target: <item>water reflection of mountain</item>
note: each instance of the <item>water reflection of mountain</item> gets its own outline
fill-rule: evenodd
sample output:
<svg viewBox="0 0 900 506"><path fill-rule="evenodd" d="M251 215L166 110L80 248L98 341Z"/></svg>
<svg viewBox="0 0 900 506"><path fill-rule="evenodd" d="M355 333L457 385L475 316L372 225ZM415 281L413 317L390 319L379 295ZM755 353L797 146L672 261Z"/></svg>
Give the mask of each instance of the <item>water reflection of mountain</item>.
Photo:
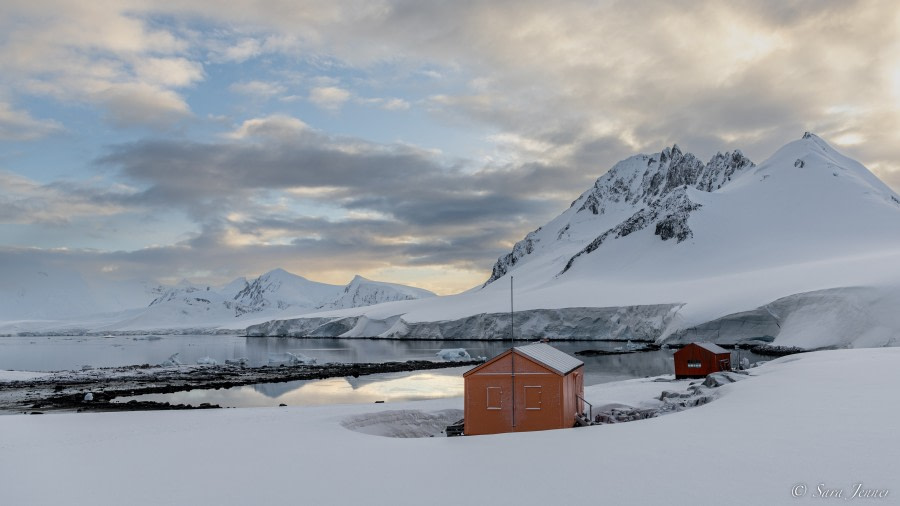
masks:
<svg viewBox="0 0 900 506"><path fill-rule="evenodd" d="M293 382L260 384L252 385L253 390L267 397L274 399L301 387L305 384L309 383L309 381L291 381Z"/></svg>

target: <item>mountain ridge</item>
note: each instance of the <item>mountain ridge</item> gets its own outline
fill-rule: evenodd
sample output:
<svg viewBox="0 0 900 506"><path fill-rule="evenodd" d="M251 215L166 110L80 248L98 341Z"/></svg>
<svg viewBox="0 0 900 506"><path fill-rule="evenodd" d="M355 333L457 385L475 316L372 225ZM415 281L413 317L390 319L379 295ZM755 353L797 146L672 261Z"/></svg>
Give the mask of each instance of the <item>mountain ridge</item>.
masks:
<svg viewBox="0 0 900 506"><path fill-rule="evenodd" d="M699 208L685 193L688 186L708 192L717 190L755 164L739 150L716 154L705 165L692 153L683 153L678 144L651 155L641 154L632 156L616 164L605 174L597 179L592 187L580 195L561 216L589 212L596 216L618 211L628 216L599 234L582 250L570 258L562 273L568 270L578 256L592 252L610 236L623 237L649 226L655 226L655 232L662 240L675 239L680 242L691 236L693 231L686 225L690 212ZM506 274L512 266L535 251L535 243L541 240L538 235L545 227L540 227L516 244L511 252L499 258L492 268L492 274L483 287ZM570 219L556 234L557 241L570 236L573 223Z"/></svg>
<svg viewBox="0 0 900 506"><path fill-rule="evenodd" d="M463 294L318 313L247 328L251 335L291 335L295 332L360 337L431 339L477 338L497 339L510 335L510 276L515 276L515 335L556 339L641 339L660 343L685 339L715 340L724 344L758 339L802 347L900 345L900 318L887 308L900 304L900 197L862 165L838 152L818 136L808 134L783 146L757 166L738 150L715 155L705 164L676 145L651 155L634 155L616 164L558 216L529 233L494 264L488 282ZM835 325L832 314L847 314L847 325ZM869 310L857 309L862 301L880 301Z"/></svg>

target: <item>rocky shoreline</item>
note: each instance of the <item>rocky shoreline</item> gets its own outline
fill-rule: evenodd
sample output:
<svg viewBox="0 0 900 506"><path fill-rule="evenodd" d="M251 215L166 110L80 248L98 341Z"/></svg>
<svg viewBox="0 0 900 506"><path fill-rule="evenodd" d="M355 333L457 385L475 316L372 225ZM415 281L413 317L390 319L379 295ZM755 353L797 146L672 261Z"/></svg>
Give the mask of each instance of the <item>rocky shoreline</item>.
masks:
<svg viewBox="0 0 900 506"><path fill-rule="evenodd" d="M112 401L118 397L158 393L167 393L197 389L215 389L263 383L276 383L350 376L357 377L370 374L424 370L477 365L481 360L452 362L413 361L376 363L350 363L315 365L288 365L253 367L244 367L231 365L163 367L145 365L93 369L85 371L63 371L23 381L0 382L0 412L39 414L48 411L88 411L92 412L219 408L215 405L188 406L148 401L121 403Z"/></svg>

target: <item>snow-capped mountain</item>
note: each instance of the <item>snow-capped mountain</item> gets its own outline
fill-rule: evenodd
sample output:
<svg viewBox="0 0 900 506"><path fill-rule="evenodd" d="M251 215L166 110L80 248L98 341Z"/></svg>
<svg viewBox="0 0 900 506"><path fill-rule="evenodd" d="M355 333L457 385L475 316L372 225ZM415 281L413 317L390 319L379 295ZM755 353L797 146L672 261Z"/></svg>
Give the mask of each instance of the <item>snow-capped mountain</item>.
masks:
<svg viewBox="0 0 900 506"><path fill-rule="evenodd" d="M174 287L167 289L149 304L148 312L173 312L181 314L177 318L183 320L195 319L197 324L244 316L248 314L261 314L278 313L290 309L300 313L319 308L330 303L339 297L345 287L311 281L307 279L277 268L262 275L251 281L243 277L238 278L218 289L207 286L197 286L185 280Z"/></svg>
<svg viewBox="0 0 900 506"><path fill-rule="evenodd" d="M342 290L336 299L317 308L323 310L362 307L387 302L422 299L436 296L432 292L422 289L397 284L373 281L358 275Z"/></svg>
<svg viewBox="0 0 900 506"><path fill-rule="evenodd" d="M530 233L496 262L485 285L460 295L309 315L305 318L252 327L248 333L323 335L336 329L352 329L346 335L445 339L508 337L510 276L515 277L516 334L526 337L668 340L711 340L726 343L749 339L775 340L776 344L803 346L900 345L900 316L891 308L900 305L900 197L863 166L838 152L817 136L807 133L756 166L739 151L718 154L706 163L674 146L653 154L633 156L616 164L554 220Z"/></svg>
<svg viewBox="0 0 900 506"><path fill-rule="evenodd" d="M248 312L258 312L270 309L284 310L290 308L312 309L321 307L338 297L344 287L311 281L278 268L262 275L247 285L233 296L233 300Z"/></svg>
<svg viewBox="0 0 900 506"><path fill-rule="evenodd" d="M701 206L688 196L688 189L710 193L720 188L755 165L739 151L717 154L705 165L691 153L684 154L676 144L653 155L636 155L617 163L588 190L572 203L568 210L548 224L530 233L513 247L510 253L498 259L486 284L490 283L509 272L528 255L538 255L560 243L583 243L588 236L593 238L568 260L564 270L568 269L578 256L591 253L608 240L627 236L646 227L663 240L673 239L680 243L694 235L687 223L691 213Z"/></svg>
<svg viewBox="0 0 900 506"><path fill-rule="evenodd" d="M201 332L217 329L242 330L250 320L300 315L322 309L350 308L386 302L435 296L432 292L402 285L372 281L357 275L347 286L326 284L312 281L279 268L266 273L251 281L241 277L220 288L194 284L184 279L172 288L157 286L148 292L156 297L142 307L120 308L102 315L85 304L66 317L57 316L50 322L23 322L5 325L4 332L39 331L63 332L99 331L104 332L127 331L171 331L180 329ZM71 296L78 299L77 291L73 290Z"/></svg>

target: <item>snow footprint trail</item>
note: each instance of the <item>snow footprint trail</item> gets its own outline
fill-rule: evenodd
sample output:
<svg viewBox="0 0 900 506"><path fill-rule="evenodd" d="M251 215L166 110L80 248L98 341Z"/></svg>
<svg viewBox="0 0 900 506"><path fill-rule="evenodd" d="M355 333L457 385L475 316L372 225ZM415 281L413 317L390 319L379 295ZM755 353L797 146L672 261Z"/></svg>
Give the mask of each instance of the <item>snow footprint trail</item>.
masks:
<svg viewBox="0 0 900 506"><path fill-rule="evenodd" d="M701 383L697 380L691 382L686 390L681 391L663 390L654 400L638 399L634 403L614 402L601 405L597 404L593 411L593 420L595 424L603 424L620 423L657 417L661 415L679 412L688 409L704 405L718 398L721 394L714 390L722 386L748 378L749 374L745 372L731 372L713 373L707 376ZM670 381L662 378L657 378L649 382L653 385ZM611 386L616 384L607 384Z"/></svg>

